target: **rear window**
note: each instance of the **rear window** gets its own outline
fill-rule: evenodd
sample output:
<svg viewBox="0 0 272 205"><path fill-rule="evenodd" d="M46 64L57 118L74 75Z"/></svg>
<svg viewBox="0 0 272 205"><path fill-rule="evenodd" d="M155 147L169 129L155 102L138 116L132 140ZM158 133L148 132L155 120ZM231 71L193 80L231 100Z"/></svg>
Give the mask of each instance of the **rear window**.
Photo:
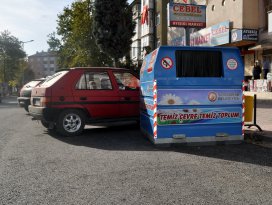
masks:
<svg viewBox="0 0 272 205"><path fill-rule="evenodd" d="M176 57L176 69L177 77L223 77L222 55L223 54L219 51L195 51L190 50L186 51L176 51L175 55Z"/></svg>
<svg viewBox="0 0 272 205"><path fill-rule="evenodd" d="M30 88L34 87L40 83L42 81L37 80L39 81L32 81L24 85L24 88Z"/></svg>
<svg viewBox="0 0 272 205"><path fill-rule="evenodd" d="M58 72L51 76L46 77L46 79L41 85L49 86L52 85L61 78L67 73L70 71L66 70L64 71L62 71Z"/></svg>

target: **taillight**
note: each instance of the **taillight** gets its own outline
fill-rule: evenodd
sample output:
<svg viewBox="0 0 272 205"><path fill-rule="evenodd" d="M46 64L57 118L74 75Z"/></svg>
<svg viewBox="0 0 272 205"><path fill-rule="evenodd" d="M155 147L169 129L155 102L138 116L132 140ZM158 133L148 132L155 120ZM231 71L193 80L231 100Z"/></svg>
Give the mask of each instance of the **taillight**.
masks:
<svg viewBox="0 0 272 205"><path fill-rule="evenodd" d="M43 107L48 107L51 101L51 97L41 97L40 100L40 106Z"/></svg>
<svg viewBox="0 0 272 205"><path fill-rule="evenodd" d="M49 97L31 97L31 103L33 106L42 107L48 107L50 102L51 102L51 98Z"/></svg>

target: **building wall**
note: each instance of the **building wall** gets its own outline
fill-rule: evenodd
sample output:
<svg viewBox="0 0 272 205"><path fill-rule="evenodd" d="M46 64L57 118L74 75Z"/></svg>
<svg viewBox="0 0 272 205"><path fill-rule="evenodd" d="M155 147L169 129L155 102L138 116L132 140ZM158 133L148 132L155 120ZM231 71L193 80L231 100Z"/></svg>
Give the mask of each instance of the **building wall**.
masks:
<svg viewBox="0 0 272 205"><path fill-rule="evenodd" d="M207 4L206 17L207 23L207 27L217 24L224 21L229 20L234 23L233 24L233 28L242 28L243 26L243 1L245 0L234 0L236 1L230 0L225 0L225 4L224 5L222 0L209 0Z"/></svg>
<svg viewBox="0 0 272 205"><path fill-rule="evenodd" d="M147 11L148 15L146 21L143 23L141 23L141 47L144 48L151 48L153 51L154 47L154 25L154 1L152 0L141 0L141 13L143 16L144 8L147 7ZM144 54L145 53L142 53L142 58Z"/></svg>
<svg viewBox="0 0 272 205"><path fill-rule="evenodd" d="M28 57L28 61L30 69L34 70L35 78L40 78L52 75L55 73L58 68L57 65L57 56L55 53L51 52L45 52L41 51L43 52L38 52L35 54Z"/></svg>
<svg viewBox="0 0 272 205"><path fill-rule="evenodd" d="M259 0L243 0L243 24L243 28L258 29L259 29Z"/></svg>
<svg viewBox="0 0 272 205"><path fill-rule="evenodd" d="M135 0L132 5L133 19L134 20L136 24L135 29L135 34L133 38L132 39L131 54L131 58L132 62L136 65L138 65L141 60L141 1L139 0Z"/></svg>
<svg viewBox="0 0 272 205"><path fill-rule="evenodd" d="M160 16L160 23L161 24L157 25L156 32L156 37L159 42L157 45L157 48L160 45L167 45L167 10L167 5L169 2L169 0L163 0L159 1L156 1L156 11Z"/></svg>

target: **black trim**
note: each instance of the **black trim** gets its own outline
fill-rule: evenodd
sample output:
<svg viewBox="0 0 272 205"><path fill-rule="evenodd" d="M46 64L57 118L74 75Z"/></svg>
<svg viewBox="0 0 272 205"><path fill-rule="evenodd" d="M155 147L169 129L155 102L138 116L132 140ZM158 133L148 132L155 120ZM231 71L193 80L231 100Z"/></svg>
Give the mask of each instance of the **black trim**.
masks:
<svg viewBox="0 0 272 205"><path fill-rule="evenodd" d="M138 104L141 102L139 101L94 101L96 102L92 101L80 101L78 102L50 102L49 105L66 105L79 104L83 105L88 104Z"/></svg>

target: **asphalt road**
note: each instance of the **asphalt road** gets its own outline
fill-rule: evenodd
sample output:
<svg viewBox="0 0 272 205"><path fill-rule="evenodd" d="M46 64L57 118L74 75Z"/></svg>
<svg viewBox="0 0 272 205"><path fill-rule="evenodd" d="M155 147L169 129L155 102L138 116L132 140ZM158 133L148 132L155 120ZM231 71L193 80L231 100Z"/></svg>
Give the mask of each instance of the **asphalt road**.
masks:
<svg viewBox="0 0 272 205"><path fill-rule="evenodd" d="M239 145L225 145L194 147L177 145L169 147L156 147L143 137L135 124L125 124L109 127L88 127L80 137L62 137L49 133L39 123L32 121L30 116L23 109L18 107L14 99L6 99L0 105L0 204L119 204L236 204L272 204L272 149L256 145L244 143Z"/></svg>

